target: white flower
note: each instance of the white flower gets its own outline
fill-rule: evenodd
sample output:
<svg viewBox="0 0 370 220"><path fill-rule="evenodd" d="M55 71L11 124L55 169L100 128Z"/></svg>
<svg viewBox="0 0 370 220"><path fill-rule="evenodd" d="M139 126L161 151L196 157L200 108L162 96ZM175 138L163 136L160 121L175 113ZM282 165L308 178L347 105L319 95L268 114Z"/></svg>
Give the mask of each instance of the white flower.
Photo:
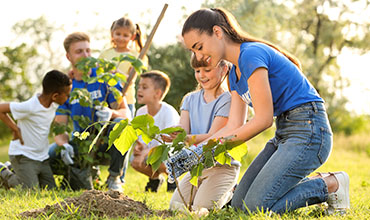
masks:
<svg viewBox="0 0 370 220"><path fill-rule="evenodd" d="M77 131L73 133L73 136L78 137L80 136L80 133Z"/></svg>

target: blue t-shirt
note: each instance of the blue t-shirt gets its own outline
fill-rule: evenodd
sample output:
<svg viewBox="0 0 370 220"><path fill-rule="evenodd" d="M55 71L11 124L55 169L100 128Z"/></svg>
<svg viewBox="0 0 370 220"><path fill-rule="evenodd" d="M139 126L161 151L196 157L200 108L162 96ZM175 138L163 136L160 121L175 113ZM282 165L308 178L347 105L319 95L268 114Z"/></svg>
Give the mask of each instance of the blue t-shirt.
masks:
<svg viewBox="0 0 370 220"><path fill-rule="evenodd" d="M245 103L251 104L251 101L247 81L253 72L258 68L266 68L268 71L268 76L273 100L274 116L277 116L284 112L295 108L302 104L313 101L319 101L323 102L323 100L314 88L303 74L294 63L281 53L273 48L265 44L257 42L243 42L240 47L240 53L238 61L241 73L241 77L238 81L234 65L229 75L230 87L231 91L236 90Z"/></svg>
<svg viewBox="0 0 370 220"><path fill-rule="evenodd" d="M72 91L77 88L86 88L89 92L92 100L99 100L100 102L104 101L106 94L109 92L107 99L108 106L112 103L117 101L112 93L108 91L109 85L105 83L96 82L89 84L82 80L80 81L73 79L72 82ZM96 110L89 107L84 107L80 105L79 100L75 99L71 103L69 98L63 105L59 106L58 110L59 109L69 110L71 113L62 113L57 111L55 115L69 115L73 122L74 131L82 132L86 128L81 128L76 120L73 120L74 116L86 116L92 119L92 112ZM94 68L91 73L90 77L96 77L96 69ZM122 90L122 86L119 82L115 87L120 91ZM95 112L94 112L94 119L91 121L96 123L97 119Z"/></svg>
<svg viewBox="0 0 370 220"><path fill-rule="evenodd" d="M203 96L205 90L201 89L201 90L191 93L185 97L182 105L181 110L189 111L190 127L190 134L206 134L210 129L213 121L215 117L219 116L220 117L228 117L230 108L231 100L231 96L229 92L224 92L214 100L212 102L206 103Z"/></svg>

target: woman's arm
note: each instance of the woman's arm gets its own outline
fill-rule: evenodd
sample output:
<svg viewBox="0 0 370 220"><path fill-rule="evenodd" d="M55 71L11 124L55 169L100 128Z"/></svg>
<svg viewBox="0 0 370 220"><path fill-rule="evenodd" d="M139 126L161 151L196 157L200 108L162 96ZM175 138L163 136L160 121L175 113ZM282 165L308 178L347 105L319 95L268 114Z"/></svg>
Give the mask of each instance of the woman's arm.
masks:
<svg viewBox="0 0 370 220"><path fill-rule="evenodd" d="M227 137L231 135L237 136L232 140L242 140L246 141L250 139L271 126L273 122L273 104L271 91L268 79L268 71L264 68L257 68L253 73L248 80L249 89L252 100L253 106L255 113L254 117L249 121L245 124L244 124L246 112L246 105L239 96L236 91L231 91L232 99L228 122L226 126L218 132L209 138L216 138Z"/></svg>

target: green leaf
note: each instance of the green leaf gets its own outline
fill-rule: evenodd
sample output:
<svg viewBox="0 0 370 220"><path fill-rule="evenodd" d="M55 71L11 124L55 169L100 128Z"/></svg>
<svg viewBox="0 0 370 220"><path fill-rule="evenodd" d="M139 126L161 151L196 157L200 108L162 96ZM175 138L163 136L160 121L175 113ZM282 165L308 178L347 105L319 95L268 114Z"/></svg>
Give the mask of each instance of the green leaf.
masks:
<svg viewBox="0 0 370 220"><path fill-rule="evenodd" d="M137 136L141 136L142 140L147 144L153 140L153 138L151 138L148 134L144 133L141 129L136 129L137 135Z"/></svg>
<svg viewBox="0 0 370 220"><path fill-rule="evenodd" d="M158 133L165 134L170 134L176 132L181 132L185 130L181 127L170 127L168 128L163 129Z"/></svg>
<svg viewBox="0 0 370 220"><path fill-rule="evenodd" d="M202 170L203 172L204 167L202 163L200 163L195 166L193 166L190 172L192 179L191 177L190 183L195 186L198 186L198 176L199 178L202 174Z"/></svg>
<svg viewBox="0 0 370 220"><path fill-rule="evenodd" d="M121 153L123 155L129 150L132 145L138 138L134 129L132 126L128 125L123 130L119 138L117 139L113 142L115 146Z"/></svg>
<svg viewBox="0 0 370 220"><path fill-rule="evenodd" d="M101 130L102 128L101 124L99 123L95 123L97 124L94 124L95 129L97 130Z"/></svg>
<svg viewBox="0 0 370 220"><path fill-rule="evenodd" d="M159 135L160 130L157 126L153 125L154 126L150 126L148 130L149 132L150 137L154 138L158 133Z"/></svg>
<svg viewBox="0 0 370 220"><path fill-rule="evenodd" d="M128 124L128 120L126 119L124 120L122 120L114 126L112 130L109 135L109 147L111 147L111 146L114 142L119 136L123 130Z"/></svg>
<svg viewBox="0 0 370 220"><path fill-rule="evenodd" d="M210 151L214 148L212 147L215 147L218 143L217 139L210 139L205 146L204 144L203 147L203 152Z"/></svg>
<svg viewBox="0 0 370 220"><path fill-rule="evenodd" d="M118 83L116 79L112 78L108 81L108 85L112 87L113 87Z"/></svg>
<svg viewBox="0 0 370 220"><path fill-rule="evenodd" d="M99 75L104 73L104 69L101 67L100 67L96 69L96 74ZM95 77L94 76L94 78L95 78Z"/></svg>
<svg viewBox="0 0 370 220"><path fill-rule="evenodd" d="M135 130L136 129L139 128L143 130L144 132L148 130L148 128L154 125L154 121L153 117L148 114L146 114L144 115L136 116L131 122L131 124Z"/></svg>
<svg viewBox="0 0 370 220"><path fill-rule="evenodd" d="M92 157L87 155L84 159L88 161L88 162L92 164L94 160Z"/></svg>
<svg viewBox="0 0 370 220"><path fill-rule="evenodd" d="M97 78L95 77L90 77L87 81L88 84L91 84L96 82L97 80Z"/></svg>
<svg viewBox="0 0 370 220"><path fill-rule="evenodd" d="M155 147L150 150L148 155L147 164L150 164L152 167L152 169L154 172L158 170L163 161L165 161L168 157L168 153L170 149L170 148L165 145L160 145ZM154 149L155 148L157 149Z"/></svg>
<svg viewBox="0 0 370 220"><path fill-rule="evenodd" d="M173 145L174 143L175 145L181 142L184 142L187 135L184 129L183 131L182 129L181 133L179 133L173 141Z"/></svg>
<svg viewBox="0 0 370 220"><path fill-rule="evenodd" d="M244 142L240 144L241 143L232 143L226 142L226 147L227 149L231 148L228 152L233 159L238 161L241 162L242 158L242 157L246 155L248 151L246 143Z"/></svg>
<svg viewBox="0 0 370 220"><path fill-rule="evenodd" d="M123 82L123 83L127 81L127 76L121 73L116 73L115 76L117 81L119 81Z"/></svg>
<svg viewBox="0 0 370 220"><path fill-rule="evenodd" d="M184 141L186 137L186 133L184 129L182 132L177 135L177 136L173 141L172 145L173 149L173 153L175 153L181 151L185 146L185 145Z"/></svg>
<svg viewBox="0 0 370 220"><path fill-rule="evenodd" d="M144 68L145 70L145 68L141 60L139 59L135 60L135 61L131 63L134 68L136 72L141 73Z"/></svg>
<svg viewBox="0 0 370 220"><path fill-rule="evenodd" d="M122 95L121 91L120 91L115 87L109 87L109 89L112 93L114 97L117 101L119 104L121 99L122 99Z"/></svg>
<svg viewBox="0 0 370 220"><path fill-rule="evenodd" d="M212 151L203 151L204 160L203 164L204 162L205 167L210 168L208 167L213 167L214 165L214 161Z"/></svg>
<svg viewBox="0 0 370 220"><path fill-rule="evenodd" d="M221 144L217 146L215 150L214 155L216 156L226 151L226 146L223 144Z"/></svg>
<svg viewBox="0 0 370 220"><path fill-rule="evenodd" d="M154 121L153 117L148 114L144 115L141 115L134 118L131 122L131 124L138 133L138 135L142 135L144 141L146 142L154 138L157 133L158 135L159 129L158 127L154 125Z"/></svg>
<svg viewBox="0 0 370 220"><path fill-rule="evenodd" d="M96 136L92 142L89 147L89 153L93 147L98 139L99 137L105 129L109 124L107 123L105 123L102 128Z"/></svg>
<svg viewBox="0 0 370 220"><path fill-rule="evenodd" d="M130 54L121 54L116 60L119 62L127 61L131 63L135 62L137 59L136 57Z"/></svg>
<svg viewBox="0 0 370 220"><path fill-rule="evenodd" d="M55 122L53 123L52 124L52 131L54 135L57 135L62 134L66 132L68 127L67 125L61 124Z"/></svg>
<svg viewBox="0 0 370 220"><path fill-rule="evenodd" d="M148 154L147 164L150 164L151 165L161 158L163 152L166 146L167 145L160 145L156 146L150 149L149 153Z"/></svg>
<svg viewBox="0 0 370 220"><path fill-rule="evenodd" d="M64 109L58 108L57 111L58 113L65 114L69 114L72 112L68 109Z"/></svg>
<svg viewBox="0 0 370 220"><path fill-rule="evenodd" d="M226 153L228 152L223 152L219 153L216 157L215 155L215 160L221 164L224 165L222 164L227 164L231 165L231 157Z"/></svg>
<svg viewBox="0 0 370 220"><path fill-rule="evenodd" d="M70 94L70 103L72 103L72 101L77 100L81 106L85 107L89 107L92 103L92 100L90 94L87 89L83 88L76 88L78 89L74 89Z"/></svg>

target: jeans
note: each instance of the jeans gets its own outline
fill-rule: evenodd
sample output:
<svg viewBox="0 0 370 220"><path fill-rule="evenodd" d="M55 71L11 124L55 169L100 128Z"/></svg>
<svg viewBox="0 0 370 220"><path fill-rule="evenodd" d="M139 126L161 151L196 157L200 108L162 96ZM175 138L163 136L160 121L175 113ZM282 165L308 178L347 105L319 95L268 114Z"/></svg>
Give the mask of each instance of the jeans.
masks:
<svg viewBox="0 0 370 220"><path fill-rule="evenodd" d="M124 169L126 157L127 157L128 153L126 153L123 155L120 153L114 145L112 145L110 149L107 151L108 145L109 144L104 144L99 146L98 152L102 152L102 153L106 152L110 155L109 167L108 170L110 175L115 176L122 175L121 171L126 171L126 169ZM61 165L60 161L61 159L60 154L57 154L56 151L57 147L58 147L56 143L54 143L49 146L49 151L50 163L54 173L59 174L55 165ZM78 154L78 146L74 143L72 138L72 140L68 142L73 146L75 154ZM111 130L112 130L115 124L111 124L113 125L109 125L107 135L108 137ZM116 118L112 121L117 122L118 122L122 120L121 118Z"/></svg>
<svg viewBox="0 0 370 220"><path fill-rule="evenodd" d="M131 114L131 118L134 118L136 109L135 106L135 104L128 104L128 106L130 110Z"/></svg>
<svg viewBox="0 0 370 220"><path fill-rule="evenodd" d="M326 161L330 154L332 146L332 133L325 109L324 104L320 102L311 102L302 105L292 110L285 112L276 118L276 130L275 137L270 140L248 168L235 191L232 200L232 206L246 211L254 212L258 210L270 210L277 213L282 213L309 205L321 203L326 201L328 197L328 190L324 181L320 178L311 179L305 178L311 173L319 167Z"/></svg>

